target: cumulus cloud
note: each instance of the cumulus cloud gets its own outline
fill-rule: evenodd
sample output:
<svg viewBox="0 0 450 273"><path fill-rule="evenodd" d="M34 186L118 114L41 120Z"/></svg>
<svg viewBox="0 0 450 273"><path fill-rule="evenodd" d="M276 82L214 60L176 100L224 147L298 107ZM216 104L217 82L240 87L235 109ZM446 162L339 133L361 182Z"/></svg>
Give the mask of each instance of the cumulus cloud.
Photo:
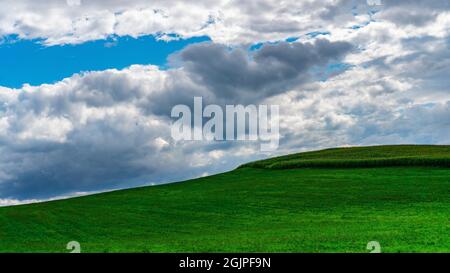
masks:
<svg viewBox="0 0 450 273"><path fill-rule="evenodd" d="M330 42L324 39L319 39L312 43L290 43L284 42L266 45L249 56L248 52L242 48L230 49L224 46L208 43L193 45L183 50L180 54L185 69L193 79L197 79L217 96L231 101L246 102L256 102L261 99L283 92L293 85L309 80L308 70L314 67L322 67L334 60L338 60L351 50L351 44L344 42Z"/></svg>
<svg viewBox="0 0 450 273"><path fill-rule="evenodd" d="M374 14L374 18L386 20L402 26L413 25L423 26L432 24L436 16L448 16L449 8L448 1L439 0L427 1L406 1L382 0L382 6L370 6L366 0L288 1L225 1L221 0L181 1L156 0L151 2L142 0L120 1L103 1L97 0L81 1L75 5L65 0L36 1L28 0L11 1L4 0L0 2L0 35L18 34L22 39L42 38L47 45L77 43L104 38L110 35L129 36L134 37L151 34L157 35L162 39L174 39L170 34L175 34L185 37L204 35L211 37L216 43L231 44L246 44L264 41L276 41L305 34L311 31L330 30L357 25L363 21L370 20L370 14L381 9L386 12Z"/></svg>

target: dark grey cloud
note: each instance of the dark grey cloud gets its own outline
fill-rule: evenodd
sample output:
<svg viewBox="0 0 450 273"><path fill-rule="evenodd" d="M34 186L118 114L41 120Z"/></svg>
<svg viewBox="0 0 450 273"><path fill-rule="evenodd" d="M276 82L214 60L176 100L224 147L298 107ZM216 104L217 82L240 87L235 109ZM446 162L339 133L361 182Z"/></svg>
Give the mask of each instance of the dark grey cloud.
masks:
<svg viewBox="0 0 450 273"><path fill-rule="evenodd" d="M163 71L151 66L134 66L120 71L112 70L93 72L77 75L56 84L33 87L18 90L0 89L0 161L0 199L23 199L46 198L63 195L74 192L86 192L154 183L177 181L201 175L205 173L213 173L236 167L239 163L244 161L247 156L236 159L232 152L228 155L218 156L215 150L230 150L238 148L244 144L220 143L174 143L170 135L170 109L178 103L192 104L194 95L209 97L214 101L213 95L200 86L195 84L182 69ZM213 153L213 157L208 157L208 153ZM213 164L220 160L220 164Z"/></svg>
<svg viewBox="0 0 450 273"><path fill-rule="evenodd" d="M375 12L374 17L377 20L383 20L392 22L399 26L405 26L410 25L418 27L422 27L431 22L433 22L440 13L450 10L450 2L446 0L413 0L409 1L395 0L338 0L340 1L326 2L322 5L319 15L324 21L324 23L329 22L337 23L338 22L347 22L352 21L353 14L361 15L370 12ZM379 1L380 5L375 4Z"/></svg>
<svg viewBox="0 0 450 273"><path fill-rule="evenodd" d="M409 1L387 0L382 0L382 12L376 15L376 19L388 20L400 26L405 26L410 25L418 27L422 27L429 23L434 21L439 14L446 11L450 11L450 2L445 0L419 0Z"/></svg>
<svg viewBox="0 0 450 273"><path fill-rule="evenodd" d="M320 38L313 43L293 43L281 42L274 44L267 44L253 53L241 48L230 49L224 46L211 43L205 43L192 45L182 51L179 55L183 62L184 68L192 77L210 89L217 97L240 102L256 101L270 96L284 92L293 85L311 80L310 69L316 67L320 68L333 61L337 61L350 52L352 48L351 44L346 42L331 42Z"/></svg>

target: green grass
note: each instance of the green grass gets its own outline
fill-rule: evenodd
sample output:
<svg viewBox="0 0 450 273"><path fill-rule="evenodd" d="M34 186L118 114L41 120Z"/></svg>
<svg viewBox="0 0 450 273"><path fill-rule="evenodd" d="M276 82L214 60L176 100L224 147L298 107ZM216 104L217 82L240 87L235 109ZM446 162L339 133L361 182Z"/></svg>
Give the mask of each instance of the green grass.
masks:
<svg viewBox="0 0 450 273"><path fill-rule="evenodd" d="M369 241L379 241L383 252L450 252L450 224L449 219L450 197L450 168L426 167L330 168L309 168L278 170L259 168L251 168L247 166L227 173L173 184L139 188L38 204L0 208L0 252L69 252L65 248L68 241L80 241L82 252L368 252L365 247ZM422 148L415 146L409 146L424 153L427 148L438 156L448 156L448 146ZM362 150L355 149L353 160L364 156ZM338 157L338 150L326 150L330 157ZM401 146L406 156L415 155L405 146ZM382 147L376 147L372 154L378 154ZM365 148L365 154L370 155L370 148ZM303 157L302 153L291 157ZM344 154L350 150L341 150Z"/></svg>
<svg viewBox="0 0 450 273"><path fill-rule="evenodd" d="M384 146L359 147L339 148L335 148L310 152L293 154L249 163L240 167L248 167L268 169L286 169L315 167L330 168L357 168L380 167L403 166L449 167L450 167L450 146L438 145L388 145Z"/></svg>

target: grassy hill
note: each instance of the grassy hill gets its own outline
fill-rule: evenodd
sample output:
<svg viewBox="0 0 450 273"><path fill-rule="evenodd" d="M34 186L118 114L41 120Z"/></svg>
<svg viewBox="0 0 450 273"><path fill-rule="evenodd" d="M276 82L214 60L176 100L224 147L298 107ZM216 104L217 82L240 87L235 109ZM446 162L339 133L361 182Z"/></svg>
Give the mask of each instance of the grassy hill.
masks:
<svg viewBox="0 0 450 273"><path fill-rule="evenodd" d="M270 169L287 169L309 167L325 167L348 168L375 167L410 166L449 167L450 167L450 146L424 145L387 145L385 146L357 147L341 148L335 148L317 151L293 154L254 162L243 165L242 167L248 167Z"/></svg>
<svg viewBox="0 0 450 273"><path fill-rule="evenodd" d="M369 241L379 241L382 252L448 252L450 248L450 229L449 218L450 196L450 168L445 167L450 156L450 146L380 146L372 147L333 149L291 155L248 164L228 173L173 184L124 190L46 203L0 208L0 252L68 252L65 245L70 241L80 241L82 252L306 252L368 252L366 246ZM413 158L433 163L408 166L408 161L398 164L365 165L354 162L367 162L375 158L379 160ZM304 164L309 161L334 163ZM338 163L350 161L353 165Z"/></svg>

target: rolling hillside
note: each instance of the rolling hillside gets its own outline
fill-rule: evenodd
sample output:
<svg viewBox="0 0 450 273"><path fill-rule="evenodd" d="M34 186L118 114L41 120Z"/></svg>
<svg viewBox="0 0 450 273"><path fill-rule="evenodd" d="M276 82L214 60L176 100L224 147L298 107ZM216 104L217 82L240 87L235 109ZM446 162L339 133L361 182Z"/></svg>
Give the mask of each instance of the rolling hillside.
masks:
<svg viewBox="0 0 450 273"><path fill-rule="evenodd" d="M448 252L450 248L450 226L449 222L450 192L450 169L448 165L450 154L450 146L379 146L372 147L331 149L320 151L296 154L247 164L231 172L173 184L124 190L46 203L0 208L0 252L69 252L65 245L70 241L79 241L83 252L365 252L368 241L379 241L382 252ZM382 163L366 163L375 160Z"/></svg>
<svg viewBox="0 0 450 273"><path fill-rule="evenodd" d="M374 167L411 166L442 167L450 167L450 146L424 145L387 145L385 146L357 147L341 148L335 148L317 151L293 154L254 162L246 164L240 167L248 167L268 169L285 169L309 167L326 167L349 168Z"/></svg>

